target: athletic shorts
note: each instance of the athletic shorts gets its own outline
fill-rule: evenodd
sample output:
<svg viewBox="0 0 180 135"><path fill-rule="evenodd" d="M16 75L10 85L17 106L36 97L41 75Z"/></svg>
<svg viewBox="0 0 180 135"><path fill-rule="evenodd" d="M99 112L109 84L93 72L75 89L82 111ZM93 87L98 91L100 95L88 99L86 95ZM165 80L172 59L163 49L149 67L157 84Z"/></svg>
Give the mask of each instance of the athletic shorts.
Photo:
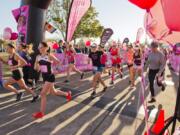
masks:
<svg viewBox="0 0 180 135"><path fill-rule="evenodd" d="M21 71L22 70L17 69L19 70L16 70L12 71L12 78L17 81L19 81L21 78L22 80L23 74Z"/></svg>
<svg viewBox="0 0 180 135"><path fill-rule="evenodd" d="M53 74L43 73L42 76L44 82L48 82L53 83L55 82L55 75Z"/></svg>
<svg viewBox="0 0 180 135"><path fill-rule="evenodd" d="M127 64L128 68L134 67L133 66L133 64Z"/></svg>
<svg viewBox="0 0 180 135"><path fill-rule="evenodd" d="M75 64L75 61L71 61L71 62L68 63L70 64Z"/></svg>

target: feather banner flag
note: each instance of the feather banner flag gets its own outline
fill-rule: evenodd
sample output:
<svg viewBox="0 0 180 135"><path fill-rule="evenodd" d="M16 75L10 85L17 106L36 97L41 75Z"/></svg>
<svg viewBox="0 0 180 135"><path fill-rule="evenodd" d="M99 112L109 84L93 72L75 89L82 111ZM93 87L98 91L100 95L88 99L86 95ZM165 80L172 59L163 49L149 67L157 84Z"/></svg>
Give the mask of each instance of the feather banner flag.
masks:
<svg viewBox="0 0 180 135"><path fill-rule="evenodd" d="M113 34L113 30L110 28L106 28L108 29L105 29L101 37L101 42L100 43L101 45L105 45Z"/></svg>
<svg viewBox="0 0 180 135"><path fill-rule="evenodd" d="M66 37L66 41L69 42L73 39L72 38L77 26L78 26L79 23L82 18L88 10L90 8L92 1L90 0L72 0L72 1L69 14L67 22Z"/></svg>

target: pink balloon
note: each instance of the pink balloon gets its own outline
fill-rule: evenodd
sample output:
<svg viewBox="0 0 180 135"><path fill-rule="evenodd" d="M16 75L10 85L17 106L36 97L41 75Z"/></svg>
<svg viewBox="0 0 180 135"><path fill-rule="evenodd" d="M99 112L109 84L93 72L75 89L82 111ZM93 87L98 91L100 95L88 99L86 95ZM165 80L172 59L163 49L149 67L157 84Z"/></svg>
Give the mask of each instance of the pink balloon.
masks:
<svg viewBox="0 0 180 135"><path fill-rule="evenodd" d="M3 33L3 37L5 40L9 40L11 37L11 33L7 32L5 32Z"/></svg>
<svg viewBox="0 0 180 135"><path fill-rule="evenodd" d="M8 27L7 26L4 30L4 32L7 32L11 34L12 33L12 29Z"/></svg>
<svg viewBox="0 0 180 135"><path fill-rule="evenodd" d="M11 36L10 40L16 40L18 38L18 34L14 32L11 34Z"/></svg>
<svg viewBox="0 0 180 135"><path fill-rule="evenodd" d="M161 0L162 4L162 6L165 18L166 23L169 29L173 31L180 31L180 16L176 13L180 13L180 1L178 0Z"/></svg>
<svg viewBox="0 0 180 135"><path fill-rule="evenodd" d="M162 7L161 1L159 0L158 1L152 8L151 8L149 12L146 13L144 23L145 21L145 26L147 33L152 39L167 43L172 44L174 44L180 42L180 32L171 32L169 28L168 28L166 24Z"/></svg>

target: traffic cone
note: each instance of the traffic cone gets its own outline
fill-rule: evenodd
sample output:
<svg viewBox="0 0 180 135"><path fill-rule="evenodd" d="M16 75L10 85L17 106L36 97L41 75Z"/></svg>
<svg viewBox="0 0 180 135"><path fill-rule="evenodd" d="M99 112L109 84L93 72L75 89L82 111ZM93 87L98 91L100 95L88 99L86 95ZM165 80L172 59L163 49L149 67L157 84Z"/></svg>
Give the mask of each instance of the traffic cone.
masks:
<svg viewBox="0 0 180 135"><path fill-rule="evenodd" d="M164 110L160 110L157 120L151 130L151 132L155 134L159 134L162 129L163 129L165 124L164 119Z"/></svg>

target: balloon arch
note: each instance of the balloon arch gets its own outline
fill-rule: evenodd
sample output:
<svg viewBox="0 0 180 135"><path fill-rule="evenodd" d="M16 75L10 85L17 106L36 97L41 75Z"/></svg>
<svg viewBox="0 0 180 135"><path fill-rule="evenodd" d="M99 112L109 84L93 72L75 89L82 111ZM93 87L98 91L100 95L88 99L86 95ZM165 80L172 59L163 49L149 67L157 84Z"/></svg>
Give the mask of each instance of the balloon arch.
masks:
<svg viewBox="0 0 180 135"><path fill-rule="evenodd" d="M144 22L144 26L148 35L154 40L156 40L170 44L175 44L180 42L180 18L175 14L180 13L180 1L176 0L129 0L129 2L141 8L146 11L145 16ZM18 39L28 44L33 42L35 51L37 49L37 45L44 39L45 17L45 12L52 0L21 0L21 4L20 8L13 10L12 12L16 20L18 25ZM70 41L77 26L79 22L88 9L91 5L92 0L72 0L72 2L67 23L66 41ZM4 32L4 37L13 39L17 38L17 33L9 34L10 30L6 29L7 31ZM48 28L52 28L48 24Z"/></svg>

